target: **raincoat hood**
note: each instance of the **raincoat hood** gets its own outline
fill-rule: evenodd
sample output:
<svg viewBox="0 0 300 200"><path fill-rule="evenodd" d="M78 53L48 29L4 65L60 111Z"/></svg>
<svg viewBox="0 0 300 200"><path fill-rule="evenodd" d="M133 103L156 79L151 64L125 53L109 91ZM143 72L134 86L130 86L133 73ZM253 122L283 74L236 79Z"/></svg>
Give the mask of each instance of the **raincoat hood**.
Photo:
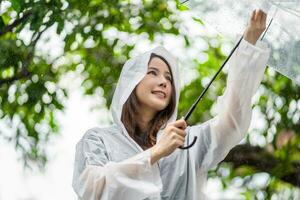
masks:
<svg viewBox="0 0 300 200"><path fill-rule="evenodd" d="M123 67L116 87L111 106L111 111L114 123L120 126L125 130L124 125L121 120L122 109L124 104L134 89L144 77L146 75L148 68L148 64L152 53L153 53L162 57L169 63L172 73L173 79L173 83L175 87L176 95L176 106L174 112L167 122L168 123L176 121L178 104L179 100L180 88L179 71L176 58L163 47L159 46L136 57L130 59L125 63Z"/></svg>

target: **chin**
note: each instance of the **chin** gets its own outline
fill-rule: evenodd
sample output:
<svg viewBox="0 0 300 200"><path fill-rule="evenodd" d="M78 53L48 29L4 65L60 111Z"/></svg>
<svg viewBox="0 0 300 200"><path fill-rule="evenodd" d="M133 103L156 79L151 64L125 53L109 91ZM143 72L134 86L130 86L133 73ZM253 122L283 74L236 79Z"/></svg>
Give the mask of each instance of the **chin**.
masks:
<svg viewBox="0 0 300 200"><path fill-rule="evenodd" d="M159 111L164 110L168 105L168 101L167 103L165 99L165 101L161 101L157 99L156 99L150 104L152 104L151 107L155 108L155 110Z"/></svg>
<svg viewBox="0 0 300 200"><path fill-rule="evenodd" d="M156 110L159 111L165 110L164 109L168 106L156 106Z"/></svg>

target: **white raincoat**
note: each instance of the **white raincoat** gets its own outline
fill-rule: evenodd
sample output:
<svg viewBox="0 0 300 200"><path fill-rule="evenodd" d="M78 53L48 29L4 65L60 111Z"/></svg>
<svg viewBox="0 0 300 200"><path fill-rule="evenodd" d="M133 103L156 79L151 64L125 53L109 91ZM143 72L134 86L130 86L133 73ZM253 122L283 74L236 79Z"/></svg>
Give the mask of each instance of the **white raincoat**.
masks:
<svg viewBox="0 0 300 200"><path fill-rule="evenodd" d="M133 90L146 74L151 53L157 54L165 58L170 65L176 90L176 110L168 122L176 121L180 87L178 69L176 59L166 50L162 47L158 47L126 62L122 70L114 95L111 108L114 123L111 127L89 129L77 145L73 178L73 187L80 200L154 200L158 199L173 200L197 200L206 198L202 190L206 180L207 171L221 161L228 154L229 150L239 143L245 136L251 120L251 99L261 82L270 51L263 42L258 41L255 47L243 39L238 48L228 63L229 67L227 86L223 95L217 99L217 115L212 119L202 124L187 127L186 131L190 141L197 135L198 139L194 146L189 151L189 157L186 150L176 149L172 154L159 160L156 164L150 165L150 150L143 150L129 135L121 121L121 113L123 105ZM161 137L162 129L157 133L157 141Z"/></svg>

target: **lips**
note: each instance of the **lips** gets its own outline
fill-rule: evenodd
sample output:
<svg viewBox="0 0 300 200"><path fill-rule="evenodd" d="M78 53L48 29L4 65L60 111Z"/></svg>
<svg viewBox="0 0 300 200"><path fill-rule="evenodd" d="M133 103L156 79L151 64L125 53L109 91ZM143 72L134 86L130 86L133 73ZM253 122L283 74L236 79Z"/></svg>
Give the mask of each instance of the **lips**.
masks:
<svg viewBox="0 0 300 200"><path fill-rule="evenodd" d="M152 91L152 93L157 95L158 96L162 98L165 98L166 97L166 93L162 91Z"/></svg>

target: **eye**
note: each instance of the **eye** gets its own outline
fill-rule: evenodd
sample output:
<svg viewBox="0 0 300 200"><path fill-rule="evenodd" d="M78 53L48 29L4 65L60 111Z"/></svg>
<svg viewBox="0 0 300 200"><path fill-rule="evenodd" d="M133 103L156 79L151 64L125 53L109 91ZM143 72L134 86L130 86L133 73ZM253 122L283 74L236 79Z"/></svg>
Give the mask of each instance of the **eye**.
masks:
<svg viewBox="0 0 300 200"><path fill-rule="evenodd" d="M148 74L152 73L152 74L156 75L156 72L154 71L149 71Z"/></svg>
<svg viewBox="0 0 300 200"><path fill-rule="evenodd" d="M169 76L165 77L171 82L172 82L172 78Z"/></svg>

